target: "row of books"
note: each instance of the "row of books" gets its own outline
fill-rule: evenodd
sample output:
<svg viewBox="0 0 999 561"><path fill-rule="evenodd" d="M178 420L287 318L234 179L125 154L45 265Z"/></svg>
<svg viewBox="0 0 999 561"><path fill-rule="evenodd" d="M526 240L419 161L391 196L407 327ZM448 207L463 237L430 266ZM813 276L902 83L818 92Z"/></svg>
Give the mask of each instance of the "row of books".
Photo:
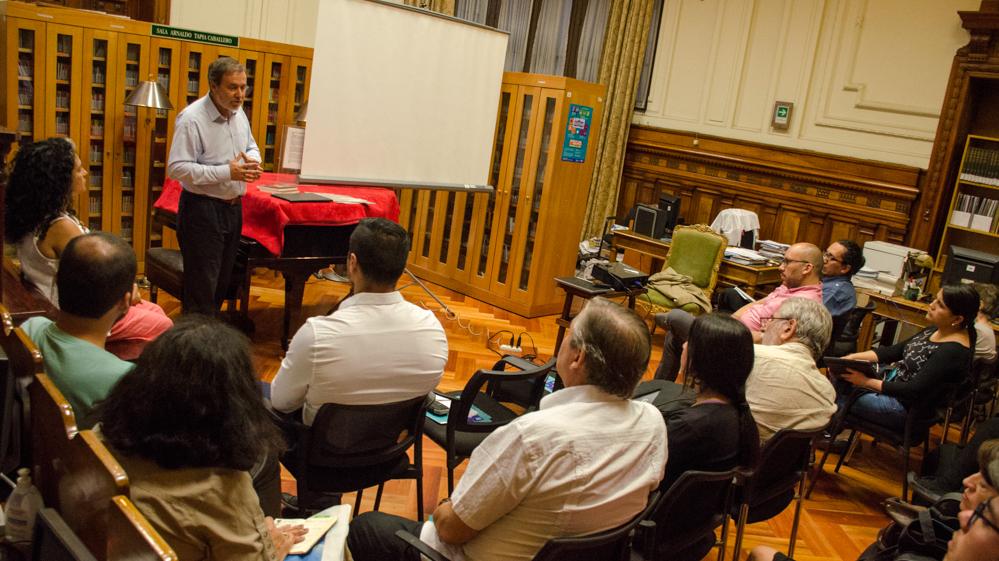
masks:
<svg viewBox="0 0 999 561"><path fill-rule="evenodd" d="M960 179L989 185L999 186L999 149L970 146L967 151L960 176Z"/></svg>
<svg viewBox="0 0 999 561"><path fill-rule="evenodd" d="M25 78L33 78L33 67L32 60L30 56L21 55L18 60L18 76Z"/></svg>
<svg viewBox="0 0 999 561"><path fill-rule="evenodd" d="M962 193L958 194L954 209L951 215L950 224L985 232L999 233L999 200Z"/></svg>

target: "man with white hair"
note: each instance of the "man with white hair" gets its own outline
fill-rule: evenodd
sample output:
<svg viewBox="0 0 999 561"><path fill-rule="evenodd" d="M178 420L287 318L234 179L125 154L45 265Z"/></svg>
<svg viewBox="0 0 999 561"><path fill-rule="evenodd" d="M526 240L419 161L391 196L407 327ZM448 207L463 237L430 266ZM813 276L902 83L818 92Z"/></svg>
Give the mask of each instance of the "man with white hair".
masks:
<svg viewBox="0 0 999 561"><path fill-rule="evenodd" d="M832 317L824 305L812 300L795 297L785 301L771 317L763 318L762 344L756 344L754 365L746 384L746 398L758 427L761 439L765 441L782 429L813 430L825 427L836 410L834 387L815 365L828 344L832 327Z"/></svg>

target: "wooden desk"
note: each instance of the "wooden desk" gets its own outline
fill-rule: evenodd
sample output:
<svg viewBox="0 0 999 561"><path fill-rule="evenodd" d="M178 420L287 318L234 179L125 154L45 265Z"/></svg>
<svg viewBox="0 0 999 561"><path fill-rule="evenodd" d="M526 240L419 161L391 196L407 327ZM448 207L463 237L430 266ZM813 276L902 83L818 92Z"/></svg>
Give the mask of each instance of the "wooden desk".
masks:
<svg viewBox="0 0 999 561"><path fill-rule="evenodd" d="M872 344L875 319L875 315L888 320L910 324L922 328L927 326L926 313L929 307L926 303L910 301L899 296L895 297L889 296L861 288L857 289L858 301L867 295L868 301L875 303L875 309L862 322L860 332L858 336L858 351L870 350ZM895 327L886 327L881 340L888 341L894 340ZM993 330L999 333L999 327L992 323Z"/></svg>
<svg viewBox="0 0 999 561"><path fill-rule="evenodd" d="M647 292L646 288L637 288L625 291L610 291L578 285L572 282L581 280L574 277L555 277L555 281L558 287L566 292L561 316L555 320L559 327L553 353L553 357L558 354L566 330L569 326L572 319L572 309L573 301L576 296L586 299L590 299L597 296L608 298L628 296L628 307L634 310L637 296Z"/></svg>
<svg viewBox="0 0 999 561"><path fill-rule="evenodd" d="M748 286L748 293L755 296L764 294L761 288L781 283L779 267L775 266L765 266L757 267L733 262L724 258L720 265L718 279L720 284L728 286ZM614 231L613 236L613 245L619 248L630 250L649 256L653 259L653 266L649 272L658 272L664 264L670 245L666 242L629 231Z"/></svg>

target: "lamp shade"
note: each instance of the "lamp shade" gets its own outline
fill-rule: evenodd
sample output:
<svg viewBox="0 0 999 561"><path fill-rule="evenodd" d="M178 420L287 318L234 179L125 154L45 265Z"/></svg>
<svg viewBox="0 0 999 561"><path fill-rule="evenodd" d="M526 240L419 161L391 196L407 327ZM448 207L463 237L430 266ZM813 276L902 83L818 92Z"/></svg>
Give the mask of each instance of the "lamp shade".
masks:
<svg viewBox="0 0 999 561"><path fill-rule="evenodd" d="M139 83L124 102L125 105L158 109L172 110L173 108L166 91L158 82L146 80Z"/></svg>
<svg viewBox="0 0 999 561"><path fill-rule="evenodd" d="M308 101L302 102L302 104L300 109L295 118L295 122L307 123Z"/></svg>

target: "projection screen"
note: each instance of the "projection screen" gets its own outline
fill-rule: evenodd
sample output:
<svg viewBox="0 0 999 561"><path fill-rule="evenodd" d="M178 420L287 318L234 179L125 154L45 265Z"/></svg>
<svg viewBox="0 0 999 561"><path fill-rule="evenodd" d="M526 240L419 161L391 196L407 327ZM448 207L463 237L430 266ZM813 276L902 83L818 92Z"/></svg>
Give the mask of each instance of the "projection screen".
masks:
<svg viewBox="0 0 999 561"><path fill-rule="evenodd" d="M486 187L508 36L505 32L399 5L373 0L320 0L301 176L301 182L467 189Z"/></svg>

